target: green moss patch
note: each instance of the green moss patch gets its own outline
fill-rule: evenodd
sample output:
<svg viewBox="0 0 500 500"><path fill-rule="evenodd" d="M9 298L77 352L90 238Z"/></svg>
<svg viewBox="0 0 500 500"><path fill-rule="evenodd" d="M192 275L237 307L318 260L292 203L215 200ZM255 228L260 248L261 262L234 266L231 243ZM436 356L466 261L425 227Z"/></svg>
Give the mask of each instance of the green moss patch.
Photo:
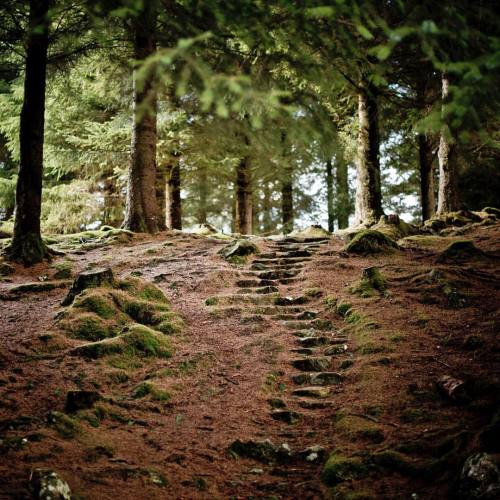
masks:
<svg viewBox="0 0 500 500"><path fill-rule="evenodd" d="M149 382L144 382L137 386L134 392L133 397L137 399L147 397L145 396L150 396L152 400L157 401L168 401L171 397L170 393L157 387L157 386Z"/></svg>
<svg viewBox="0 0 500 500"><path fill-rule="evenodd" d="M334 486L342 482L361 478L366 476L370 472L367 466L360 458L354 457L348 457L335 450L328 459L323 469L322 476L323 482L329 486Z"/></svg>
<svg viewBox="0 0 500 500"><path fill-rule="evenodd" d="M459 263L485 257L485 253L476 247L472 241L468 240L459 240L450 244L438 257L437 261L441 263Z"/></svg>
<svg viewBox="0 0 500 500"><path fill-rule="evenodd" d="M354 285L350 288L350 292L363 298L367 298L375 296L379 294L385 294L387 290L387 282L385 278L377 267L370 267L363 270L362 278Z"/></svg>
<svg viewBox="0 0 500 500"><path fill-rule="evenodd" d="M364 255L380 253L388 253L393 251L399 249L398 244L390 237L376 230L362 230L355 234L355 235L347 245L344 250L349 253Z"/></svg>

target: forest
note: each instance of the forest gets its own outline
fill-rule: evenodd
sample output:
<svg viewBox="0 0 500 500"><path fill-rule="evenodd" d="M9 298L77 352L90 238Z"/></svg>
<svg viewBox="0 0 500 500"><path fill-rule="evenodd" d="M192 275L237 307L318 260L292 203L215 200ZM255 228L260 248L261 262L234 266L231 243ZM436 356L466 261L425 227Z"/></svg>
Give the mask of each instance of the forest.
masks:
<svg viewBox="0 0 500 500"><path fill-rule="evenodd" d="M492 499L500 497L499 237L500 233L500 18L496 2L403 0L1 0L0 9L0 470L4 478L0 498L84 499L131 498L217 498L318 499L427 498Z"/></svg>

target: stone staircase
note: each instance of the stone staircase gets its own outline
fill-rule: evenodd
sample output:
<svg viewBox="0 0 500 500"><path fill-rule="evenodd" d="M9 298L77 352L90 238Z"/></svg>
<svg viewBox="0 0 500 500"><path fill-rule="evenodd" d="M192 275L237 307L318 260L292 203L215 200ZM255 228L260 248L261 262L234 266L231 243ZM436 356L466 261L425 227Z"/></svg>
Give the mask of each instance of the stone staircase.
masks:
<svg viewBox="0 0 500 500"><path fill-rule="evenodd" d="M269 252L260 254L251 264L249 270L244 270L236 282L237 292L232 295L221 295L210 299L218 308L231 307L233 314L239 313L243 322L270 321L275 322L295 338L296 347L290 351L293 355L290 363L295 371L290 381L297 387L291 391L289 400L285 401L275 398L269 400L271 407L270 415L273 419L290 424L297 422L303 415L299 410L312 410L332 407L332 387L342 383L344 377L339 373L331 371L332 357L344 353L347 349L347 338L337 332L329 320L321 318L319 312L308 307L309 298L305 296L287 296L287 286L302 279L301 275L316 252L324 245L328 243L328 239L307 240L285 239L269 242Z"/></svg>

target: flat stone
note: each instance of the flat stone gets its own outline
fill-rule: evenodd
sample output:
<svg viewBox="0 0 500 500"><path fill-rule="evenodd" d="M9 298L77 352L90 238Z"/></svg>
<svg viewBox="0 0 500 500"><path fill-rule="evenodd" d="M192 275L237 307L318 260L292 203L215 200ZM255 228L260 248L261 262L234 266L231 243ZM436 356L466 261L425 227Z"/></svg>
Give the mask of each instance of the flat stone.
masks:
<svg viewBox="0 0 500 500"><path fill-rule="evenodd" d="M284 422L288 424L293 424L299 421L302 416L301 414L293 411L287 410L275 410L270 413L271 417L275 420Z"/></svg>
<svg viewBox="0 0 500 500"><path fill-rule="evenodd" d="M299 400L301 401L297 401L297 403L301 408L314 410L321 409L333 408L334 406L334 402L330 401L312 400Z"/></svg>
<svg viewBox="0 0 500 500"><path fill-rule="evenodd" d="M310 386L306 387L302 387L293 391L292 393L294 396L301 397L313 398L322 399L328 397L330 394L330 387L325 387Z"/></svg>
<svg viewBox="0 0 500 500"><path fill-rule="evenodd" d="M304 385L304 384L311 385L323 386L336 385L340 384L344 379L343 375L337 372L328 372L324 372L314 373L310 373L298 374L292 377L293 382L297 384Z"/></svg>
<svg viewBox="0 0 500 500"><path fill-rule="evenodd" d="M315 351L314 349L310 348L299 348L295 349L292 349L291 352L298 354L306 355L309 356L314 355Z"/></svg>
<svg viewBox="0 0 500 500"><path fill-rule="evenodd" d="M302 347L314 347L321 346L329 344L331 339L329 337L325 336L312 336L308 337L298 338L298 341Z"/></svg>
<svg viewBox="0 0 500 500"><path fill-rule="evenodd" d="M280 297L278 298L274 301L275 305L282 306L289 306L302 305L308 302L308 298L304 296L299 296L297 297Z"/></svg>
<svg viewBox="0 0 500 500"><path fill-rule="evenodd" d="M326 348L323 353L326 356L330 356L342 354L346 352L348 348L346 344L340 344L338 345L334 345Z"/></svg>
<svg viewBox="0 0 500 500"><path fill-rule="evenodd" d="M230 445L229 450L230 451L241 457L254 459L266 463L271 463L277 461L283 462L288 460L292 455L291 449L285 444L278 446L269 440L259 441L250 440L248 441L243 441L238 439Z"/></svg>
<svg viewBox="0 0 500 500"><path fill-rule="evenodd" d="M291 362L294 367L302 371L315 372L322 372L328 369L330 365L330 359L326 357L319 357L315 358L300 358L296 359Z"/></svg>
<svg viewBox="0 0 500 500"><path fill-rule="evenodd" d="M275 409L279 409L286 408L286 404L282 399L278 398L271 398L267 400L267 401L271 407L271 408Z"/></svg>

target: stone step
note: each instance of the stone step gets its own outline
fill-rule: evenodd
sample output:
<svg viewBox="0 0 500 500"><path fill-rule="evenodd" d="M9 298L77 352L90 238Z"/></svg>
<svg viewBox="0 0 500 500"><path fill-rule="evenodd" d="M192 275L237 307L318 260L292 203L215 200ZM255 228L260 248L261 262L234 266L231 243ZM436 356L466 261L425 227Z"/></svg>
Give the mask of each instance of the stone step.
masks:
<svg viewBox="0 0 500 500"><path fill-rule="evenodd" d="M293 306L306 304L309 300L307 297L303 296L291 297L288 296L282 297L281 296L276 299L275 304L275 305L282 306Z"/></svg>
<svg viewBox="0 0 500 500"><path fill-rule="evenodd" d="M236 282L236 286L238 287L245 288L260 287L267 286L271 286L275 285L275 281L269 280L247 279L243 280L240 280Z"/></svg>
<svg viewBox="0 0 500 500"><path fill-rule="evenodd" d="M298 358L291 361L292 366L297 369L302 371L309 372L325 372L330 366L332 360L328 357L311 357L309 358Z"/></svg>
<svg viewBox="0 0 500 500"><path fill-rule="evenodd" d="M246 276L252 276L260 279L277 280L288 278L292 278L298 275L302 271L298 270L284 270L274 271L269 270L265 271L248 271L243 274Z"/></svg>
<svg viewBox="0 0 500 500"><path fill-rule="evenodd" d="M280 292L278 288L274 286L263 286L265 287L255 288L243 288L238 291L239 294L254 294L252 293L261 294L268 294Z"/></svg>
<svg viewBox="0 0 500 500"><path fill-rule="evenodd" d="M289 410L283 409L279 409L270 412L270 416L275 420L283 422L290 424L293 424L297 422L301 419L303 415L299 413Z"/></svg>
<svg viewBox="0 0 500 500"><path fill-rule="evenodd" d="M302 264L296 263L275 264L275 263L266 264L262 263L254 263L249 267L253 271L280 271L295 270L300 271L298 270L303 270L304 266Z"/></svg>
<svg viewBox="0 0 500 500"><path fill-rule="evenodd" d="M259 258L253 260L252 263L261 264L293 264L291 263L300 264L304 264L310 262L312 258L306 257L290 257L284 256L282 257L276 257L267 259Z"/></svg>
<svg viewBox="0 0 500 500"><path fill-rule="evenodd" d="M296 402L301 408L306 409L314 410L331 408L334 407L335 403L331 401L313 400L305 399L307 400L300 400Z"/></svg>
<svg viewBox="0 0 500 500"><path fill-rule="evenodd" d="M291 349L291 352L297 354L309 356L311 356L315 354L315 349L311 348L294 348L296 349Z"/></svg>
<svg viewBox="0 0 500 500"><path fill-rule="evenodd" d="M321 399L327 398L330 394L330 388L325 386L308 386L306 387L302 387L294 390L292 393L293 396L310 398Z"/></svg>
<svg viewBox="0 0 500 500"><path fill-rule="evenodd" d="M327 347L322 353L326 356L333 356L343 354L348 350L348 348L347 344L343 343L342 344L334 345Z"/></svg>
<svg viewBox="0 0 500 500"><path fill-rule="evenodd" d="M313 347L329 345L333 347L343 348L344 344L345 346L346 338L344 337L336 337L324 335L316 335L312 336L299 337L297 340L301 347Z"/></svg>
<svg viewBox="0 0 500 500"><path fill-rule="evenodd" d="M293 313L299 313L304 310L304 306L261 306L263 307L256 308L251 311L253 314L274 315L282 313L285 311L289 311Z"/></svg>
<svg viewBox="0 0 500 500"><path fill-rule="evenodd" d="M220 295L207 298L205 302L207 306L225 305L227 306L241 304L266 305L275 305L276 300L280 298L278 294L238 294L236 295Z"/></svg>
<svg viewBox="0 0 500 500"><path fill-rule="evenodd" d="M312 252L308 250L304 250L299 249L295 250L289 250L285 252L279 253L278 252L277 258L286 257L288 258L293 257L310 257L312 256Z"/></svg>
<svg viewBox="0 0 500 500"><path fill-rule="evenodd" d="M337 372L322 371L315 373L305 373L299 374L292 376L292 381L298 385L317 386L325 386L338 385L344 380L344 376Z"/></svg>
<svg viewBox="0 0 500 500"><path fill-rule="evenodd" d="M314 319L318 316L318 312L314 311L304 311L298 314L279 314L273 317L273 319L285 321L304 321Z"/></svg>
<svg viewBox="0 0 500 500"><path fill-rule="evenodd" d="M282 323L285 328L292 330L312 329L322 331L333 331L333 325L330 320L317 319L307 321L283 321Z"/></svg>

